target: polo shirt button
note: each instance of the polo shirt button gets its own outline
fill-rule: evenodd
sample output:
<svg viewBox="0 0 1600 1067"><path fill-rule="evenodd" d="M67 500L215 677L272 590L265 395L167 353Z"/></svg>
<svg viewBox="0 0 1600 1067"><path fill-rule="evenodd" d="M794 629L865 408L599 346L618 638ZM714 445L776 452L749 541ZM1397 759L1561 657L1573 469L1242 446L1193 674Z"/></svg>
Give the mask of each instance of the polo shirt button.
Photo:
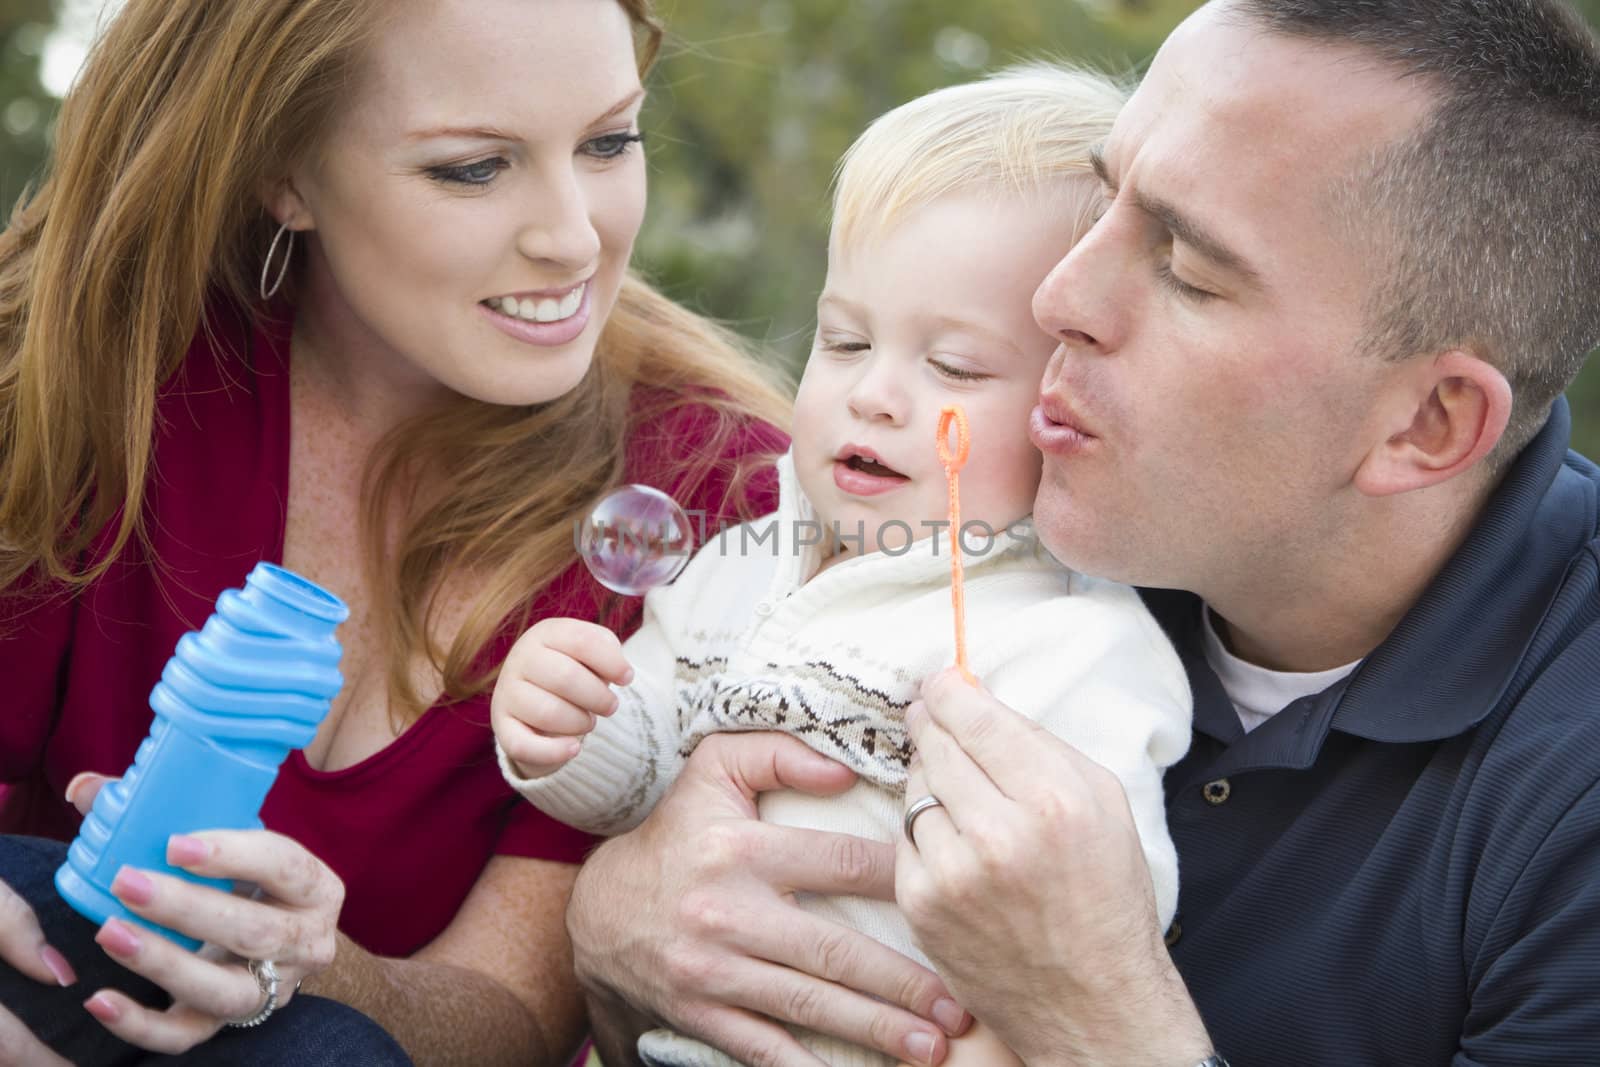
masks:
<svg viewBox="0 0 1600 1067"><path fill-rule="evenodd" d="M1164 935L1165 946L1170 948L1178 942L1182 935L1182 930L1181 923L1176 916Z"/></svg>
<svg viewBox="0 0 1600 1067"><path fill-rule="evenodd" d="M1231 794L1231 784L1227 778L1222 778L1206 783L1202 788L1202 793L1206 801L1214 806L1223 804L1228 800Z"/></svg>
<svg viewBox="0 0 1600 1067"><path fill-rule="evenodd" d="M774 611L774 607L770 601L760 601L754 608L756 614L762 618L770 617Z"/></svg>

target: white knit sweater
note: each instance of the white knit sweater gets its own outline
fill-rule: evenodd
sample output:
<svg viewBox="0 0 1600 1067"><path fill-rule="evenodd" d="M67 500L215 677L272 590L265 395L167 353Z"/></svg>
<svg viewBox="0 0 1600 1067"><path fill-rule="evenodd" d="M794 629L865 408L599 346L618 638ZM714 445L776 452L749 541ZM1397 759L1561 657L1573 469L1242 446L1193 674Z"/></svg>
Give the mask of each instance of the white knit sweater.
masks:
<svg viewBox="0 0 1600 1067"><path fill-rule="evenodd" d="M760 795L762 820L889 841L899 832L910 743L902 718L919 682L954 661L947 535L918 541L898 557L881 552L843 561L822 572L812 510L786 456L780 462L780 509L774 516L723 532L700 548L676 582L646 595L642 627L624 646L635 676L614 715L600 720L576 758L544 779L522 780L500 753L510 783L545 813L593 833L616 834L636 826L660 799L699 739L722 730L782 730L855 769L861 779L843 794L823 799L788 790ZM971 668L992 694L1116 773L1125 788L1151 870L1161 924L1169 924L1176 906L1178 863L1165 823L1161 776L1189 744L1191 703L1185 673L1171 646L1132 588L1068 572L1050 557L1023 523L987 550L964 552L968 654ZM859 898L800 895L801 906L873 937L926 964L906 924L892 904ZM684 1038L657 1031L641 1040L640 1051L662 1064L733 1064L730 1058ZM880 1067L894 1060L808 1031L799 1036L824 1063Z"/></svg>

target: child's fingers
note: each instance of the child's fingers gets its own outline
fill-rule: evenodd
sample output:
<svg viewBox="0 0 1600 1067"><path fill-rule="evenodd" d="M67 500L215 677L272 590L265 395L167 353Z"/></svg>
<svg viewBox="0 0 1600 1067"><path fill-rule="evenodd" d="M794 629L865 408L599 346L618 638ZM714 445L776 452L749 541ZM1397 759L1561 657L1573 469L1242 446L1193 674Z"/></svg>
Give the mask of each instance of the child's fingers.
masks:
<svg viewBox="0 0 1600 1067"><path fill-rule="evenodd" d="M597 624L575 619L551 619L535 625L533 632L539 633L545 647L565 654L607 683L625 685L631 683L633 672L624 654L620 640L608 629Z"/></svg>
<svg viewBox="0 0 1600 1067"><path fill-rule="evenodd" d="M535 651L524 666L524 675L534 688L541 690L554 699L591 715L610 715L620 702L605 680L586 665L560 649L547 647ZM533 723L539 729L546 729L542 724Z"/></svg>
<svg viewBox="0 0 1600 1067"><path fill-rule="evenodd" d="M564 738L578 737L592 731L596 721L595 715L585 708L574 704L555 693L536 685L522 683L507 693L503 708L510 718L540 734ZM605 697L614 699L607 688Z"/></svg>
<svg viewBox="0 0 1600 1067"><path fill-rule="evenodd" d="M526 777L558 767L576 756L581 746L581 740L573 737L557 737L545 736L520 723L513 723L497 732L497 738L506 755Z"/></svg>

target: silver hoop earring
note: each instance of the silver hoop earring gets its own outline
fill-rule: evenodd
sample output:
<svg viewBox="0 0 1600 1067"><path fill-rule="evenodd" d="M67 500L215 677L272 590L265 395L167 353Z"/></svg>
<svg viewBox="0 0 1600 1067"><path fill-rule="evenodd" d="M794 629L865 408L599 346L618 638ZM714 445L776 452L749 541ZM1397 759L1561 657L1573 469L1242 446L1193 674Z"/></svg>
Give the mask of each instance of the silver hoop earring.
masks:
<svg viewBox="0 0 1600 1067"><path fill-rule="evenodd" d="M286 224L282 224L274 236L264 261L258 288L261 298L264 302L270 300L279 290L285 278L292 257L294 244L294 231L290 230ZM279 242L287 231L289 236L281 264L270 288L267 283L268 273Z"/></svg>

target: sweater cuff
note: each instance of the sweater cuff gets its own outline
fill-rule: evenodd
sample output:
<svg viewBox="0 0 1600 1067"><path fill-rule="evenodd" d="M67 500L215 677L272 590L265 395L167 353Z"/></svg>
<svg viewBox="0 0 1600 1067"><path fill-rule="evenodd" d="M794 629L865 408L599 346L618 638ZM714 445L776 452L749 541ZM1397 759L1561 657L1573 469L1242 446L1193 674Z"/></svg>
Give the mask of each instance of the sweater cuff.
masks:
<svg viewBox="0 0 1600 1067"><path fill-rule="evenodd" d="M497 761L507 782L537 808L561 821L591 833L616 834L637 824L649 813L643 807L640 789L647 779L649 766L638 739L614 717L603 721L585 739L578 755L550 775L532 779L521 777L497 741L495 747Z"/></svg>

